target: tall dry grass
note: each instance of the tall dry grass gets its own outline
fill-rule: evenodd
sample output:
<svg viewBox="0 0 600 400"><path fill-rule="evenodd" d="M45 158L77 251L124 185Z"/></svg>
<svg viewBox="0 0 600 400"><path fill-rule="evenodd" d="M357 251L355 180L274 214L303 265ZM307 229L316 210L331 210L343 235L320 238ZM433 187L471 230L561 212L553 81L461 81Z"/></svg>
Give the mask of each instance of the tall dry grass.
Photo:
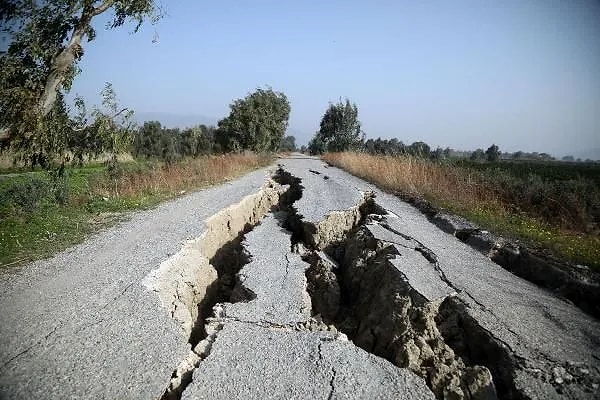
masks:
<svg viewBox="0 0 600 400"><path fill-rule="evenodd" d="M470 209L483 206L497 208L502 208L502 203L495 193L478 179L475 173L471 173L463 169L459 169L408 156L404 157L378 156L360 153L344 152L346 153L328 153L323 156L324 160L357 176L372 182L386 190L398 193L422 196L444 206L451 204Z"/></svg>
<svg viewBox="0 0 600 400"><path fill-rule="evenodd" d="M587 265L600 271L600 236L595 229L586 229L585 222L591 219L589 212L582 212L581 222L573 217L583 206L582 200L585 196L564 186L559 208L554 199L544 195L541 202L530 201L553 185L548 184L539 188L527 188L527 180L516 186L501 176L489 175L482 175L477 171L448 164L441 164L409 157L399 157L377 156L359 153L333 153L322 156L324 160L353 174L376 184L383 189L399 195L423 196L435 205L465 217L496 233L513 238L577 264Z"/></svg>
<svg viewBox="0 0 600 400"><path fill-rule="evenodd" d="M174 195L184 191L216 184L234 178L252 170L268 165L272 162L272 157L268 155L259 155L251 153L240 154L210 155L187 160L170 165L159 163L128 167L111 177L105 175L90 184L92 194L108 197L131 197L141 195Z"/></svg>

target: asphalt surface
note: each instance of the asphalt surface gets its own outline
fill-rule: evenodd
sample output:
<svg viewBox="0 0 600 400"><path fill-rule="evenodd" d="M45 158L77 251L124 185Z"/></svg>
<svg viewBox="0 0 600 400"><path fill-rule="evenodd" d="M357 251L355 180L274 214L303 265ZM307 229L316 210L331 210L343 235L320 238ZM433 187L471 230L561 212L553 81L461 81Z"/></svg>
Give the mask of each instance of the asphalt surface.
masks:
<svg viewBox="0 0 600 400"><path fill-rule="evenodd" d="M204 221L222 209L259 190L275 168L257 171L227 184L191 194L148 211L138 213L116 227L98 233L84 243L51 258L0 273L0 398L13 399L116 398L137 399L160 398L174 369L190 350L186 336L161 303L158 296L142 283L163 262L181 249L186 240L200 237L206 229ZM414 289L431 301L456 296L467 305L466 312L494 339L510 350L523 366L515 372L515 380L531 398L594 398L596 394L568 387L563 393L551 377L574 363L589 369L588 376L600 373L600 323L570 304L506 271L475 250L431 224L418 210L369 184L311 157L295 156L279 161L284 169L301 180L304 195L293 205L304 222L318 223L333 211L343 211L360 204L368 190L374 192L377 204L387 210L386 229L377 224L367 225L374 236L396 246L400 255L391 261ZM270 214L245 237L244 245L252 260L241 269L238 282L252 298L221 305L213 323L220 324L210 351L193 372L192 382L184 389L182 399L219 398L433 398L422 377L358 348L334 330L311 329L311 301L306 291L305 270L309 267L292 248L290 232L281 227L284 216ZM436 267L405 247L416 241L436 255Z"/></svg>
<svg viewBox="0 0 600 400"><path fill-rule="evenodd" d="M388 361L372 355L357 347L335 331L309 331L300 325L310 323L311 302L306 290L305 270L309 267L298 254L290 252L290 233L282 229L277 218L271 214L247 236L245 246L253 260L240 271L240 284L255 294L255 300L225 305L217 320L222 324L209 355L194 372L192 382L183 393L182 399L212 399L249 398L256 399L361 398L433 399L423 380L410 371L396 367Z"/></svg>
<svg viewBox="0 0 600 400"><path fill-rule="evenodd" d="M243 301L224 305L224 317L254 323L265 323L283 325L291 325L308 321L311 316L311 301L305 289L306 282L305 271L308 265L300 259L300 255L290 251L290 233L281 227L279 221L271 213L253 231L246 235L245 248L251 255L252 261L241 269L238 276L240 282L244 287L252 292L255 297L252 301Z"/></svg>
<svg viewBox="0 0 600 400"><path fill-rule="evenodd" d="M335 184L334 195L346 198L370 191L374 193L376 203L389 213L385 217L386 224L401 235L375 225L368 227L375 237L393 244L400 254L392 261L408 280L411 286L433 302L455 293L468 306L466 311L496 340L508 348L522 366L516 370L515 383L530 398L554 398L563 396L573 398L598 398L600 371L600 323L567 301L555 297L552 293L508 272L474 249L430 223L422 213L410 205L368 183L319 161L297 158L283 161L285 169L303 181L303 198L326 197L328 185ZM580 393L579 387L573 387L571 392L553 381L560 382L562 370L577 365L590 380L587 388L593 392ZM417 241L437 257L437 268L405 247L407 238ZM297 202L298 213L302 215L319 215L323 211L314 209L318 204L307 202ZM334 210L342 210L346 203L341 200L339 206Z"/></svg>
<svg viewBox="0 0 600 400"><path fill-rule="evenodd" d="M164 261L181 249L186 240L198 237L206 230L203 221L224 208L259 190L270 175L270 170L263 169L226 184L191 194L147 211L135 213L129 221L95 235L83 243L49 259L0 272L0 309L0 397L8 399L123 398L147 399L160 397L174 368L189 349L186 338L178 325L169 316L156 294L148 290L143 283L144 278Z"/></svg>

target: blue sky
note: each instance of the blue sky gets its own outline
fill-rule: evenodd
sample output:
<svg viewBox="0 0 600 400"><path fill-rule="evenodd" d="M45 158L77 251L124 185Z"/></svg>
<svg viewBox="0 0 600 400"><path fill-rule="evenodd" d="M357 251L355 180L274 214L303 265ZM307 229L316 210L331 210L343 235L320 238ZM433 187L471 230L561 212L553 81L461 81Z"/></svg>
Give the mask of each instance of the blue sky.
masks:
<svg viewBox="0 0 600 400"><path fill-rule="evenodd" d="M269 85L287 94L292 106L289 131L305 144L317 129L328 103L345 96L356 102L367 137L397 137L407 143L422 140L434 146L474 149L496 143L504 150L544 151L559 155L600 149L600 1L414 1L225 1L161 0L168 14L155 27L147 23L139 33L131 35L131 26L108 32L102 29L103 21L98 21L98 39L86 45L81 72L71 91L84 96L87 101L94 104L105 81L112 82L123 105L133 107L140 116L162 115L166 120L183 123L213 121L227 115L230 102L259 86Z"/></svg>

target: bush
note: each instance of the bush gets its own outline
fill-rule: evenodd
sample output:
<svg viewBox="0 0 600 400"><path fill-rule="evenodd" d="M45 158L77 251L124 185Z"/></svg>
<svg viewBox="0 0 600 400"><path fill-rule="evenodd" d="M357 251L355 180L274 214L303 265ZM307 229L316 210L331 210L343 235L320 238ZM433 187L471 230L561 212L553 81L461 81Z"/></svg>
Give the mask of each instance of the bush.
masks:
<svg viewBox="0 0 600 400"><path fill-rule="evenodd" d="M53 179L53 192L55 201L60 205L64 205L68 203L70 196L70 192L69 179L67 174L63 173L62 175L54 176Z"/></svg>
<svg viewBox="0 0 600 400"><path fill-rule="evenodd" d="M506 206L514 211L525 212L534 217L538 217L550 224L575 231L591 233L598 230L598 214L600 214L600 191L597 184L591 179L577 176L570 178L564 179L560 172L562 165L558 164L554 166L558 176L553 177L548 173L542 175L539 170L520 171L519 175L510 163L502 163L490 168L479 171L480 179L492 188Z"/></svg>
<svg viewBox="0 0 600 400"><path fill-rule="evenodd" d="M6 188L2 189L0 192L0 199L4 205L11 203L21 208L27 212L32 212L38 207L40 203L51 191L51 187L48 181L35 177L30 177L18 180Z"/></svg>

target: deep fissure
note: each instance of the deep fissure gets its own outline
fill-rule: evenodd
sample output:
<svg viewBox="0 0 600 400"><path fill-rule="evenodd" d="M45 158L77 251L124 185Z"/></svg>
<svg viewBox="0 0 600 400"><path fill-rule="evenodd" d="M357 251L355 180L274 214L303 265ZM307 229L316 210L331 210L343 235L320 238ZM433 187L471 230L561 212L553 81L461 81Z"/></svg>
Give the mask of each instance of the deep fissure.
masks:
<svg viewBox="0 0 600 400"><path fill-rule="evenodd" d="M253 299L253 294L248 292L242 293L238 291L232 296L236 281L235 277L242 267L250 262L251 258L249 253L244 248L242 243L246 234L250 232L256 225L246 224L236 237L219 248L209 262L215 269L218 277L212 290L202 300L198 305L198 317L190 335L189 342L193 349L199 342L207 337L205 326L205 319L211 316L213 307L218 303L225 302L235 302Z"/></svg>
<svg viewBox="0 0 600 400"><path fill-rule="evenodd" d="M295 177L280 166L273 178L275 182L288 187L270 209L279 220L282 227L291 232L290 250L301 254L310 267L306 270L307 288L311 298L313 319L342 332L356 345L401 367L410 369L425 379L429 387L438 398L490 399L495 398L520 398L525 397L514 389L514 370L519 367L519 361L512 352L469 316L468 306L457 297L448 296L438 301L429 301L410 286L407 278L391 264L390 259L401 256L401 252L416 252L436 270L441 280L452 287L439 266L436 254L411 237L395 230L401 251L390 243L376 237L366 228L370 224L379 224L383 229L393 230L386 222L386 211L376 203L373 193L365 193L363 201L352 209L334 212L317 224L304 221L293 205L302 197L304 189L299 178ZM236 273L251 260L242 243L246 235L257 223L246 224L236 237L221 246L209 260L219 276L215 284L198 305L198 318L190 336L193 351L188 367L174 371L172 383L165 392L164 399L178 399L192 379L193 371L208 354L223 321L211 317L215 303L251 300L255 295L241 284L236 286Z"/></svg>
<svg viewBox="0 0 600 400"><path fill-rule="evenodd" d="M246 210L242 206L242 211L246 211L249 215L235 215L247 221L234 237L215 249L207 263L216 271L217 278L206 288L205 295L196 303L197 317L192 326L188 341L191 347L190 351L173 372L169 383L161 399L166 400L179 400L187 387L192 381L194 371L202 360L208 356L218 332L222 329L223 323L215 319L214 310L218 303L233 303L251 300L257 296L242 285L237 284L237 274L243 267L251 261L251 256L243 246L244 237L256 227L267 213L288 209L299 196L294 186L284 183L289 177L282 176L283 171L280 167L272 177L273 181L286 189L278 192L277 201L273 202L273 195L258 199L259 204L266 202L269 207L260 207L258 212L252 207ZM229 219L217 222L226 226L227 232L232 230L232 215L234 211L226 212ZM272 184L267 186L272 189Z"/></svg>
<svg viewBox="0 0 600 400"><path fill-rule="evenodd" d="M474 320L467 315L466 306L451 296L437 302L430 302L411 288L404 276L389 263L389 259L400 255L397 249L390 243L377 239L364 227L368 224L378 223L387 230L392 228L385 223L386 211L376 203L373 194L367 193L358 208L360 215L356 223L333 235L334 240L321 240L315 237L323 227L303 221L290 202L285 227L292 232L292 248L301 252L303 260L311 265L306 271L307 287L313 306L313 315L347 335L354 344L401 367L406 367L421 375L438 398L490 399L495 398L521 398L520 394L513 390L513 374L516 362L510 351L504 347ZM416 251L430 263L445 283L453 287L440 268L435 254L413 238L396 231L403 238L414 243L414 247L405 246L407 251ZM288 177L286 183L296 187L301 195L300 180L286 173ZM371 281L373 287L359 287L364 281ZM447 321L461 321L460 326Z"/></svg>
<svg viewBox="0 0 600 400"><path fill-rule="evenodd" d="M316 312L322 315L326 324L332 324L351 339L356 345L401 367L406 367L421 375L438 398L453 396L460 398L495 398L495 389L487 369L469 363L456 354L438 330L436 320L439 304L428 301L413 290L398 272L391 267L388 260L400 255L395 247L367 235L360 224L345 240L328 246L323 252L335 261L336 269L328 269L323 259L313 253L305 259L311 263L307 277ZM422 248L416 246L412 251L417 251L432 264L438 262L433 256ZM336 303L335 294L339 290L339 307ZM462 310L451 309L457 313Z"/></svg>

